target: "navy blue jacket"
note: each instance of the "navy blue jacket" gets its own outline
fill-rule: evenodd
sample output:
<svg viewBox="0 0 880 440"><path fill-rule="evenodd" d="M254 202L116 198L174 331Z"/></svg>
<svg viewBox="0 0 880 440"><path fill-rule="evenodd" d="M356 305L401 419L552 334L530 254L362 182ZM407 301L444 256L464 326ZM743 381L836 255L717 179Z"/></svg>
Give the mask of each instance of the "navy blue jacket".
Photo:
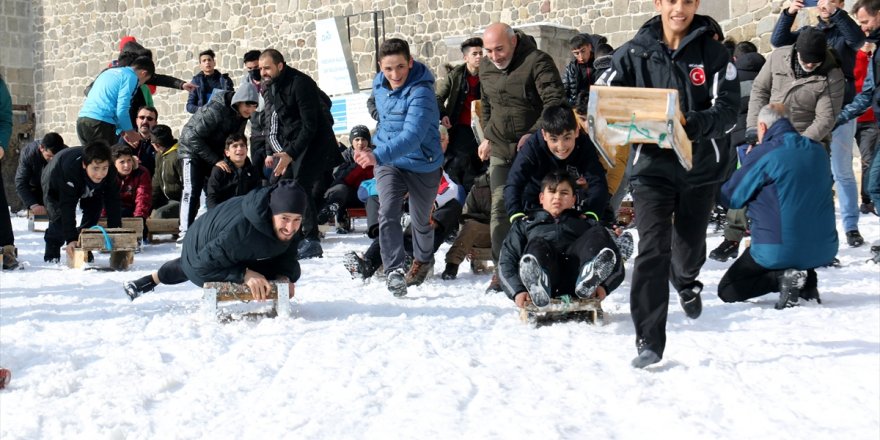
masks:
<svg viewBox="0 0 880 440"><path fill-rule="evenodd" d="M798 134L788 119L780 119L766 132L763 139L743 160L742 166L722 188L722 202L731 208L738 209L748 206L748 215L751 221L751 255L758 264L767 269L810 269L828 264L837 253L838 243L832 194L832 174L826 150L821 144Z"/></svg>
<svg viewBox="0 0 880 440"><path fill-rule="evenodd" d="M208 78L205 74L201 72L194 76L191 81L198 88L194 91L190 92L187 102L186 107L187 112L194 113L201 107L208 103L215 90L228 91L234 91L234 85L228 74L221 74L219 70L215 70L213 75Z"/></svg>
<svg viewBox="0 0 880 440"><path fill-rule="evenodd" d="M16 171L15 180L16 192L26 207L34 205L44 205L41 184L41 174L47 162L43 157L39 148L42 143L38 140L27 145L21 152L20 157L19 165Z"/></svg>
<svg viewBox="0 0 880 440"><path fill-rule="evenodd" d="M587 135L579 131L573 151L565 160L558 159L550 151L540 130L530 137L516 156L509 173L504 191L505 208L509 217L519 213L524 213L540 208L538 196L541 191L541 183L545 176L553 171L564 170L577 179L583 177L586 181L586 187L575 189L578 198L576 207L582 212L591 212L600 216L607 205L609 198L605 171L592 144Z"/></svg>

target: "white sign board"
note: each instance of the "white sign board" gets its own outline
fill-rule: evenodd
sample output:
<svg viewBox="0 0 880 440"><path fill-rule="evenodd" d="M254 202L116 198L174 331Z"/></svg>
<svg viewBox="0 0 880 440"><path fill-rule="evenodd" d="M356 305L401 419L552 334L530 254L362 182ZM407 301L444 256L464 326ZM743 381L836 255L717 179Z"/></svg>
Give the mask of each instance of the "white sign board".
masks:
<svg viewBox="0 0 880 440"><path fill-rule="evenodd" d="M332 103L331 112L334 119L334 133L338 135L348 134L353 127L357 125L365 125L373 131L376 125L376 121L372 119L366 104L370 95L370 91L366 91L347 95L331 97Z"/></svg>
<svg viewBox="0 0 880 440"><path fill-rule="evenodd" d="M316 39L318 74L318 86L329 95L351 94L358 89L350 46L345 28L344 18L340 17L316 20Z"/></svg>

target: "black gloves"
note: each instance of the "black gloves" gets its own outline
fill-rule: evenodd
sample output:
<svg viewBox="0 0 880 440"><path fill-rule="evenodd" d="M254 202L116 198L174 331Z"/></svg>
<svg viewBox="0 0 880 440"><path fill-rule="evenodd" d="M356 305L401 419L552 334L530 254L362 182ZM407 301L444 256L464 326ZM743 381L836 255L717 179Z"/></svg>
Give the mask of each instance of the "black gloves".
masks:
<svg viewBox="0 0 880 440"><path fill-rule="evenodd" d="M752 145L756 145L758 142L758 137L757 128L753 127L751 128L747 128L746 130L744 139L745 143Z"/></svg>

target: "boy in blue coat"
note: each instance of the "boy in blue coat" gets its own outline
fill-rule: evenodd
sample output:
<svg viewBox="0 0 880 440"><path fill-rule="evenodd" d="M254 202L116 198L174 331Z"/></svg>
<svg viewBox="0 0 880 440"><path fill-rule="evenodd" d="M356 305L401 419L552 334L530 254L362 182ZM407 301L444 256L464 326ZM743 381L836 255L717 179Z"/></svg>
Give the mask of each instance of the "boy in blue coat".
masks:
<svg viewBox="0 0 880 440"><path fill-rule="evenodd" d="M825 265L835 257L838 247L832 192L832 175L826 151L822 145L797 133L787 117L787 111L782 104L776 103L761 108L758 118L758 145L745 156L741 167L722 188L722 199L730 208L739 209L748 206L748 216L751 220L752 244L730 267L719 283L718 295L725 302L743 301L772 292L781 292L775 308L780 309L798 304L799 298L819 300L816 274L813 268Z"/></svg>
<svg viewBox="0 0 880 440"><path fill-rule="evenodd" d="M137 89L152 77L155 73L155 66L152 60L146 57L140 57L126 67L108 69L101 73L93 84L79 113L76 125L77 134L82 145L88 145L100 140L109 145L114 145L120 133L127 142L136 144L141 138L140 134L134 129L129 113L132 97Z"/></svg>

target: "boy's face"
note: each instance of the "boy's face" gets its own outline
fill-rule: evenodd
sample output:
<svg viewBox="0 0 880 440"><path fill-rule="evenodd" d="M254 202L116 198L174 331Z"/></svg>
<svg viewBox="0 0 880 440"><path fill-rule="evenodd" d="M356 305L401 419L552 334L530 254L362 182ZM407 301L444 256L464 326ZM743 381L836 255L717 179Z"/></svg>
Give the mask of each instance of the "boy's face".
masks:
<svg viewBox="0 0 880 440"><path fill-rule="evenodd" d="M700 3L700 0L654 0L655 10L660 13L664 31L670 32L676 35L685 35L689 29Z"/></svg>
<svg viewBox="0 0 880 440"><path fill-rule="evenodd" d="M290 241L300 228L302 221L302 215L294 213L282 213L272 216L273 226L277 238L281 241L286 242Z"/></svg>
<svg viewBox="0 0 880 440"><path fill-rule="evenodd" d="M94 183L101 183L108 174L110 165L109 161L94 161L88 164L83 164L83 168L85 169L88 177Z"/></svg>
<svg viewBox="0 0 880 440"><path fill-rule="evenodd" d="M592 50L592 46L588 44L575 49L571 51L576 60L580 64L585 64L590 58Z"/></svg>
<svg viewBox="0 0 880 440"><path fill-rule="evenodd" d="M123 155L115 160L114 164L118 174L121 176L127 176L133 171L134 163L132 156Z"/></svg>
<svg viewBox="0 0 880 440"><path fill-rule="evenodd" d="M483 55L483 51L481 47L467 47L463 53L463 58L467 66L470 71L474 71L478 70Z"/></svg>
<svg viewBox="0 0 880 440"><path fill-rule="evenodd" d="M236 104L238 112L243 119L250 119L252 115L256 112L259 106L258 103L240 102Z"/></svg>
<svg viewBox="0 0 880 440"><path fill-rule="evenodd" d="M371 151L371 147L369 142L366 138L362 137L356 137L352 142L352 146L355 151Z"/></svg>
<svg viewBox="0 0 880 440"><path fill-rule="evenodd" d="M413 59L407 60L404 55L396 54L392 54L382 58L379 63L380 69L393 90L399 88L405 83L409 73L413 66Z"/></svg>
<svg viewBox="0 0 880 440"><path fill-rule="evenodd" d="M206 75L213 75L215 68L215 62L214 58L208 55L202 55L199 59L199 63L201 71Z"/></svg>
<svg viewBox="0 0 880 440"><path fill-rule="evenodd" d="M576 199L573 188L568 182L564 181L557 184L556 188L545 187L539 195L539 200L543 209L551 214L552 216L557 217L564 211L574 207Z"/></svg>
<svg viewBox="0 0 880 440"><path fill-rule="evenodd" d="M575 148L577 134L577 130L568 130L558 135L554 134L550 134L542 130L542 135L551 153L557 158L561 160L567 159Z"/></svg>
<svg viewBox="0 0 880 440"><path fill-rule="evenodd" d="M51 161L54 157L55 154L48 148L46 148L41 145L39 149L41 155L44 159L47 162Z"/></svg>
<svg viewBox="0 0 880 440"><path fill-rule="evenodd" d="M247 158L248 150L247 144L242 141L237 141L226 147L225 151L225 155L239 168L244 165Z"/></svg>

